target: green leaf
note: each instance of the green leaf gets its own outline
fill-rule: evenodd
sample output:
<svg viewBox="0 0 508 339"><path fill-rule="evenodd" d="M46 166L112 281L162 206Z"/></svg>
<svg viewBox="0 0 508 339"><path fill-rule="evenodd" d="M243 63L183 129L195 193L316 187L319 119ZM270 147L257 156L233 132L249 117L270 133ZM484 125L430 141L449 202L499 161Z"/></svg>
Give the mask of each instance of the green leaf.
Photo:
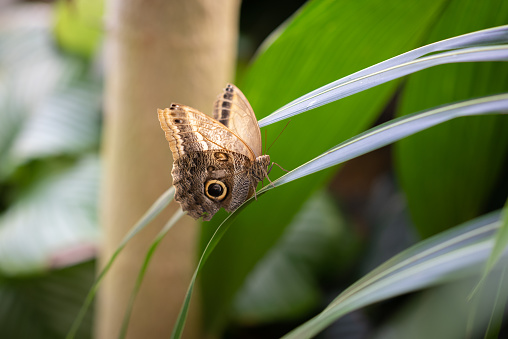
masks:
<svg viewBox="0 0 508 339"><path fill-rule="evenodd" d="M26 119L24 124L15 139L11 152L15 162L25 162L31 159L49 156L64 155L75 155L94 148L98 145L100 134L100 127L101 87L91 82L76 82L63 89L58 90L41 103L40 107L36 108L31 116Z"/></svg>
<svg viewBox="0 0 508 339"><path fill-rule="evenodd" d="M23 111L30 111L38 108L39 104L43 100L57 88L62 88L82 74L84 70L84 65L80 60L63 55L57 51L52 43L52 39L48 28L25 28L13 27L7 27L0 29L0 65L2 72L0 79L1 88L9 94L7 99L16 103Z"/></svg>
<svg viewBox="0 0 508 339"><path fill-rule="evenodd" d="M464 119L450 122L413 136L399 143L396 148L395 159L400 182L408 200L411 216L420 234L424 236L428 236L477 216L492 208L487 205L492 192L498 185L508 153L508 116L490 116ZM476 63L447 65L424 71L410 76L401 97L400 115L407 114L419 110L455 101L502 92L508 90L508 63ZM478 2L473 0L461 1L450 1L429 32L426 43L447 37L451 34L462 34L475 30L508 23L508 2L490 1Z"/></svg>
<svg viewBox="0 0 508 339"><path fill-rule="evenodd" d="M502 220L503 220L503 224L496 236L495 244L490 258L486 267L487 272L488 271L493 268L505 249L508 247L508 200L505 205L504 212Z"/></svg>
<svg viewBox="0 0 508 339"><path fill-rule="evenodd" d="M505 213L503 215L502 219L503 223L497 234L495 238L495 243L491 254L485 266L485 270L479 285L482 285L483 281L495 266L499 260L504 251L508 246L508 200L505 204L504 209Z"/></svg>
<svg viewBox="0 0 508 339"><path fill-rule="evenodd" d="M184 212L179 208L168 221L157 235L151 245L146 254L145 259L142 266L140 270L126 310L124 316L121 329L120 331L119 338L125 338L127 331L134 303L140 288L143 280L150 261L158 246L167 233L179 220L187 212ZM170 190L171 194L174 194L171 188Z"/></svg>
<svg viewBox="0 0 508 339"><path fill-rule="evenodd" d="M469 298L477 297L477 293L485 291L486 289L484 286L488 278L495 266L499 261L503 253L508 247L508 200L504 207L504 212L502 218L502 225L496 235L495 240L494 246L490 255L486 263L483 274L480 280L477 285L473 290ZM504 280L508 280L508 276L506 273L503 277ZM505 266L505 271L508 270Z"/></svg>
<svg viewBox="0 0 508 339"><path fill-rule="evenodd" d="M90 255L88 248L94 248L98 237L96 206L98 195L99 171L99 163L96 157L90 156L63 170L53 172L36 180L28 191L18 197L0 217L0 272L10 276L30 274L47 270L51 268L83 260L78 250L65 253L73 248L82 249L85 255Z"/></svg>
<svg viewBox="0 0 508 339"><path fill-rule="evenodd" d="M341 163L371 151L382 147L406 137L455 118L496 113L507 114L508 102L508 93L506 93L456 103L422 112L408 115L393 120L366 131L332 148L326 152L291 171L271 183L257 192L261 194L273 188Z"/></svg>
<svg viewBox="0 0 508 339"><path fill-rule="evenodd" d="M315 0L309 2L294 15L275 40L260 53L239 84L255 110L257 117L261 118L290 101L316 88L335 80L419 46L428 26L432 23L446 1L402 2L393 0L381 2L372 0L348 1ZM276 242L305 201L318 189L326 183L334 170L330 169L317 175L303 179L274 191L269 196L264 196L238 217L236 226L227 233L203 271L202 286L205 326L211 332L219 332L228 316L230 305L249 272ZM295 117L269 152L271 159L287 169L291 169L320 154L340 141L345 140L362 131L373 121L396 90L398 83L392 82L317 109L311 113ZM212 221L204 226L202 243L205 244L225 214L217 214ZM274 124L266 128L270 143L282 130L283 124ZM275 166L271 178L281 172Z"/></svg>
<svg viewBox="0 0 508 339"><path fill-rule="evenodd" d="M298 316L303 316L318 305L322 297L319 287L319 278L334 267L338 267L340 263L345 264L358 241L348 234L346 226L334 203L324 189L320 190L307 201L288 227L279 241L258 264L248 277L245 284L236 297L234 308L234 314L237 321L250 323L269 322L292 318Z"/></svg>
<svg viewBox="0 0 508 339"><path fill-rule="evenodd" d="M507 46L502 44L508 43L508 25L474 32L460 36L432 43L402 54L337 80L319 88L296 99L280 108L273 113L259 121L261 128L270 124L360 92L401 77L428 68L449 63L489 61L504 61L508 60ZM432 52L440 52L451 48L455 50L423 57L423 56ZM483 46L487 44L500 43L499 45Z"/></svg>
<svg viewBox="0 0 508 339"><path fill-rule="evenodd" d="M393 317L384 321L372 339L392 339L401 338L422 339L433 338L438 339L461 338L480 338L485 333L493 307L499 287L500 275L496 273L489 281L487 293L483 294L479 303L472 303L467 297L476 281L476 277L454 281L422 291L413 296L401 301L404 305L399 309ZM477 318L474 324L468 330L468 319L469 313L474 307Z"/></svg>
<svg viewBox="0 0 508 339"><path fill-rule="evenodd" d="M173 199L175 191L174 186L172 186L162 194L150 207L138 221L129 231L125 236L111 257L98 274L89 291L84 301L67 334L66 338L71 339L75 338L91 304L96 294L100 284L107 273L118 256L130 240L153 220ZM172 225L173 217L156 239L153 246L153 250L158 246L159 238L165 234L165 231L169 229ZM139 278L139 284L140 284L145 272L140 269ZM146 266L151 256L150 250L147 254ZM136 295L138 290L134 289L133 294L133 299ZM128 308L127 313L131 312Z"/></svg>
<svg viewBox="0 0 508 339"><path fill-rule="evenodd" d="M36 124L42 120L47 122L48 118L59 120L59 114L55 118L55 113L62 113L63 106L60 101L65 102L66 98L58 95L66 93L65 87L77 80L83 73L83 63L76 59L63 56L56 51L52 43L48 28L11 28L0 29L0 69L2 73L0 80L0 178L5 177L12 173L19 164L12 149L17 141L21 131L28 129L27 133L41 128ZM67 126L72 125L69 121L72 110L64 111L63 116ZM77 121L91 117L92 122L97 119L88 113L82 117L74 116ZM86 108L94 105L98 101L94 99L90 103L84 104ZM66 92L77 92L77 87L74 83L74 89ZM78 139L84 133L77 133ZM54 133L54 128L46 132ZM76 94L67 100L73 100ZM89 90L97 92L95 88ZM70 141L68 136L65 141ZM72 141L70 145L76 145ZM61 137L63 132L58 133ZM80 108L79 112L84 113ZM25 138L30 136L25 134Z"/></svg>
<svg viewBox="0 0 508 339"><path fill-rule="evenodd" d="M492 248L494 235L501 225L500 218L500 212L496 212L423 241L394 257L371 272L352 285L342 293L318 315L287 334L284 338L311 338L342 316L352 311L382 300L413 291L478 273L489 254Z"/></svg>
<svg viewBox="0 0 508 339"><path fill-rule="evenodd" d="M471 100L399 118L374 128L344 142L312 160L291 171L257 192L258 202L269 190L309 175L386 145L409 135L460 116L488 114L494 112L506 112L508 107L508 93L506 94ZM184 328L190 301L198 274L203 270L204 265L222 238L234 232L227 232L235 219L255 200L251 197L225 219L215 231L206 246L202 254L190 283L184 302L172 334L172 338L180 338Z"/></svg>
<svg viewBox="0 0 508 339"><path fill-rule="evenodd" d="M495 297L490 299L491 310L490 315L489 324L486 330L485 338L499 338L504 316L505 310L505 306L508 301L508 289L506 289L508 282L508 264L505 260L504 267L502 267L500 277L496 277L498 284L492 290L496 292Z"/></svg>

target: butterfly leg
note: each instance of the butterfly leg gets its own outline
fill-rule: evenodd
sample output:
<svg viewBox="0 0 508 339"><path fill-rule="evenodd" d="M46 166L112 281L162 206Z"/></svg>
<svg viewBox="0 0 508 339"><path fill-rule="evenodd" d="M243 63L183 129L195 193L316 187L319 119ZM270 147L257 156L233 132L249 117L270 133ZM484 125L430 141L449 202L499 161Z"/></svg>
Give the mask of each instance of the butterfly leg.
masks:
<svg viewBox="0 0 508 339"><path fill-rule="evenodd" d="M269 174L274 164L278 166L281 170L285 171L286 173L290 171L286 170L283 168L277 163L273 162L271 165L270 170L268 172Z"/></svg>
<svg viewBox="0 0 508 339"><path fill-rule="evenodd" d="M272 163L266 174L268 176L270 173L272 169L274 164L275 164L273 161Z"/></svg>
<svg viewBox="0 0 508 339"><path fill-rule="evenodd" d="M254 184L253 185L253 189L255 200L257 201L256 186L258 185Z"/></svg>
<svg viewBox="0 0 508 339"><path fill-rule="evenodd" d="M290 172L287 170L286 170L279 165L278 163L272 162L268 171L265 171L265 178L269 181L272 186L272 187L276 188L275 187L273 183L268 176L271 171L273 167L273 165L277 165L280 169L286 172Z"/></svg>
<svg viewBox="0 0 508 339"><path fill-rule="evenodd" d="M264 173L266 174L265 177L269 182L272 186L274 189L275 187L275 186L268 176L269 171L270 173L271 167L270 170L267 172Z"/></svg>

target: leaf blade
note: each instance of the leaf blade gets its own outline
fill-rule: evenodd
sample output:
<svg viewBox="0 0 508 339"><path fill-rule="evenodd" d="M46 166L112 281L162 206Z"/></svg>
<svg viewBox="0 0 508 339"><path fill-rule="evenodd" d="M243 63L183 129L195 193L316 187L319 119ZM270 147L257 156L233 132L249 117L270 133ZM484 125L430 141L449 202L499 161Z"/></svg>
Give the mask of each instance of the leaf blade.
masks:
<svg viewBox="0 0 508 339"><path fill-rule="evenodd" d="M439 254L427 260L413 260L411 255L407 256L406 253L412 253L411 248L401 253L398 257L390 260L381 266L391 267L391 261L397 262L400 257L407 257L410 266L412 261L416 262L416 266L403 267L392 275L378 278L375 274L371 274L361 279L340 295L324 310L317 316L287 334L283 338L309 338L316 334L343 315L351 311L378 301L435 284L449 279L449 275L453 273L470 274L467 270L472 265L477 265L486 259L492 246L492 237L499 225L500 212L480 218L459 228L459 236L464 237L463 246L446 248L444 252L440 249L435 249L431 246L430 251ZM441 242L453 240L453 236L450 240L445 233L426 240L418 245L421 246L430 243L439 246ZM364 287L356 287L362 283Z"/></svg>

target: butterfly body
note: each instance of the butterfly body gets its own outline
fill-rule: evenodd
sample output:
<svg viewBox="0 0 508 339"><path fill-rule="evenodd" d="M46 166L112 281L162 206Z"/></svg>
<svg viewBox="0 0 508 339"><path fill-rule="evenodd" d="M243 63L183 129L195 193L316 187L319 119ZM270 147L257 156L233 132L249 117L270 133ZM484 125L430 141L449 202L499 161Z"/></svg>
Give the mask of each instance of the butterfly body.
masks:
<svg viewBox="0 0 508 339"><path fill-rule="evenodd" d="M261 154L261 138L258 124L253 111L244 95L234 85L228 85L214 105L214 119L188 106L173 103L170 108L158 111L160 122L170 146L174 161L172 173L175 190L175 200L181 204L183 210L196 219L201 217L208 221L221 207L230 212L236 209L255 192L257 184L265 178L270 161L270 156Z"/></svg>

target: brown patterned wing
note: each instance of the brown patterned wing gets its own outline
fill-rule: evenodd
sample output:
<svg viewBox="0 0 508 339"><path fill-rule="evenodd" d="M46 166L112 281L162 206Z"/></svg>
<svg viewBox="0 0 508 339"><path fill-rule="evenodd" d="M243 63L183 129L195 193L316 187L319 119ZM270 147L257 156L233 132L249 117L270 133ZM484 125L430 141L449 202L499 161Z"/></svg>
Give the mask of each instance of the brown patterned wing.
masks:
<svg viewBox="0 0 508 339"><path fill-rule="evenodd" d="M186 152L174 162L172 173L175 189L175 200L181 204L183 210L196 219L202 217L205 221L210 220L221 207L230 213L238 208L248 197L253 186L252 179L248 174L253 163L244 155L234 152L210 151Z"/></svg>
<svg viewBox="0 0 508 339"><path fill-rule="evenodd" d="M255 161L255 155L247 144L238 136L232 131L219 122L196 110L188 106L176 104L172 104L171 107L163 110L158 109L158 115L161 126L164 131L175 161L185 153L196 151L221 150L234 152L242 154L248 157L251 161Z"/></svg>
<svg viewBox="0 0 508 339"><path fill-rule="evenodd" d="M235 85L229 84L219 96L214 104L213 115L214 118L228 128L248 145L254 154L256 158L262 155L262 143L260 130L253 109L243 93Z"/></svg>
<svg viewBox="0 0 508 339"><path fill-rule="evenodd" d="M183 210L196 219L201 217L205 220L210 220L215 213L222 207L228 211L233 211L247 199L253 186L258 182L250 175L255 160L254 155L250 149L242 140L226 127L217 121L190 107L173 103L170 108L158 111L159 120L173 154L174 162L172 173L175 190L175 200L181 204Z"/></svg>

